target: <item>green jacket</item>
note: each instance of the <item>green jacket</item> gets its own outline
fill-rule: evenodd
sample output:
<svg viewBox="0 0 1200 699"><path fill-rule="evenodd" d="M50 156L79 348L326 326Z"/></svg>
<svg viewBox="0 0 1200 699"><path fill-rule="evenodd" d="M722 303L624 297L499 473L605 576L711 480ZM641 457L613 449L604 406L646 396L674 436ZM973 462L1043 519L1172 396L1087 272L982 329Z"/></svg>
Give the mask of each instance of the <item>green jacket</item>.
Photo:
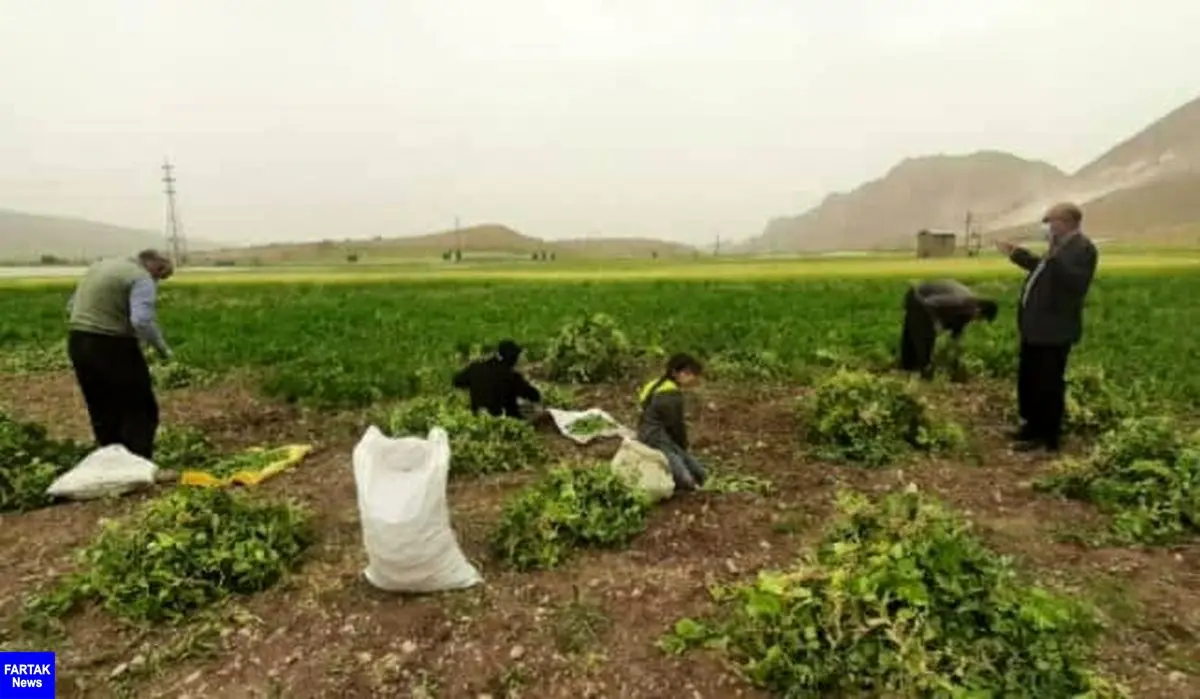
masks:
<svg viewBox="0 0 1200 699"><path fill-rule="evenodd" d="M79 283L69 303L70 316L69 329L120 337L136 337L137 333L131 318L131 291L135 283L142 281L153 281L149 273L136 259L122 257L102 260L93 264L87 271Z"/></svg>
<svg viewBox="0 0 1200 699"><path fill-rule="evenodd" d="M638 427L638 441L655 448L661 448L661 445L671 445L684 450L688 450L688 440L685 419L683 394L675 382L666 378L658 378L646 384L639 393L639 403L641 410Z"/></svg>

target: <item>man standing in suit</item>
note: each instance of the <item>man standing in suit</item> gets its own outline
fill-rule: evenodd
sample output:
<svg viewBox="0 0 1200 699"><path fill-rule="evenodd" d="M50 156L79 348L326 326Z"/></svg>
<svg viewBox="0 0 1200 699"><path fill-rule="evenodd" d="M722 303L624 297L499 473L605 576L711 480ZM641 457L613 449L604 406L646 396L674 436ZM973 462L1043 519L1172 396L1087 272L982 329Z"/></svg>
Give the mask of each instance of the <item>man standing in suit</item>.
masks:
<svg viewBox="0 0 1200 699"><path fill-rule="evenodd" d="M1065 374L1070 350L1081 339L1084 302L1097 266L1098 254L1095 245L1081 232L1082 212L1078 206L1064 202L1049 209L1043 219L1049 249L1041 257L1008 241L998 241L997 246L1013 263L1029 272L1022 289L1017 312L1020 340L1018 391L1019 412L1023 424L1015 434L1019 451L1039 450L1058 451L1065 408Z"/></svg>

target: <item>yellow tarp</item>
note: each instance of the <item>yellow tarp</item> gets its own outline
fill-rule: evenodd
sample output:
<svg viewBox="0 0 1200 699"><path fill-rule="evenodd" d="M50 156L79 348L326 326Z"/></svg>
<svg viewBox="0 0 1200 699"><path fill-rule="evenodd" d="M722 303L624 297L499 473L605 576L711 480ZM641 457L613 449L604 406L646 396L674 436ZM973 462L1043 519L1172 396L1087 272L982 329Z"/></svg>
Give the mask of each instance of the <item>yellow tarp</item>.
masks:
<svg viewBox="0 0 1200 699"><path fill-rule="evenodd" d="M250 486L256 485L300 463L312 449L312 445L287 445L270 449L252 448L249 452L280 451L281 457L259 469L238 471L224 478L218 478L204 471L192 470L182 472L180 476L180 484L207 487L226 487L235 485Z"/></svg>

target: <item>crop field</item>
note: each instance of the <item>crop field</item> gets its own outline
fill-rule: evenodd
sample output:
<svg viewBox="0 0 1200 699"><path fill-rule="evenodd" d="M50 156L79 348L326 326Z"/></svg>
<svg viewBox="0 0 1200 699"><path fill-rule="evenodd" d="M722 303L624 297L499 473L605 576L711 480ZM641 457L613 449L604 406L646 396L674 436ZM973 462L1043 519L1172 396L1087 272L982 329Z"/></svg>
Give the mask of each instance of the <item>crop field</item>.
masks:
<svg viewBox="0 0 1200 699"><path fill-rule="evenodd" d="M162 411L158 458L167 466L230 473L250 447L313 446L301 463L256 486L227 491L160 484L136 495L78 503L50 503L40 491L84 452L91 431L64 353L64 282L10 283L0 290L0 552L0 649L55 649L61 696L638 697L968 696L1059 697L1200 697L1200 443L1194 435L1200 391L1200 273L1193 257L1113 256L1092 286L1084 341L1071 358L1069 437L1063 457L1012 452L1004 434L1014 423L1018 271L989 258L921 264L887 259L715 264L535 273L491 267L427 276L301 272L179 276L160 290L160 319L177 361L153 367ZM553 406L603 409L627 425L636 425L635 393L671 352L689 351L705 361L705 379L687 395L693 450L712 472L705 488L652 505L606 468L620 440L577 446L550 428L472 417L453 397L449 379L465 362L507 336L525 345L527 372ZM467 590L419 595L384 594L368 585L350 452L372 423L393 436L446 427L453 451L448 495L453 529L485 583ZM960 367L925 383L892 372L908 279L953 275L1000 301L998 321L967 329Z"/></svg>

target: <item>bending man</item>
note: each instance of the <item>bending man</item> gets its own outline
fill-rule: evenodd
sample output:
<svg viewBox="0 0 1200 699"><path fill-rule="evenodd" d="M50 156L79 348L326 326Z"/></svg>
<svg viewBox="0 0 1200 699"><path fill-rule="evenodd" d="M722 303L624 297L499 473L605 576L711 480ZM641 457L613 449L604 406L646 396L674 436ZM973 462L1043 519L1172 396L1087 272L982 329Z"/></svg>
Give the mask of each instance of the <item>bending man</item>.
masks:
<svg viewBox="0 0 1200 699"><path fill-rule="evenodd" d="M994 301L978 297L970 288L954 280L936 280L921 282L910 287L905 296L905 317L900 348L900 366L904 371L919 372L928 379L933 373L933 356L938 331L948 331L956 347L966 326L974 320L982 318L990 322L997 316L997 306Z"/></svg>
<svg viewBox="0 0 1200 699"><path fill-rule="evenodd" d="M134 257L99 260L88 269L68 303L69 318L68 354L87 408L95 439L100 447L119 444L143 458L151 459L160 415L148 366L139 344L139 339L150 345L166 360L172 355L156 323L156 301L157 283L173 274L173 264L157 251L146 250Z"/></svg>

